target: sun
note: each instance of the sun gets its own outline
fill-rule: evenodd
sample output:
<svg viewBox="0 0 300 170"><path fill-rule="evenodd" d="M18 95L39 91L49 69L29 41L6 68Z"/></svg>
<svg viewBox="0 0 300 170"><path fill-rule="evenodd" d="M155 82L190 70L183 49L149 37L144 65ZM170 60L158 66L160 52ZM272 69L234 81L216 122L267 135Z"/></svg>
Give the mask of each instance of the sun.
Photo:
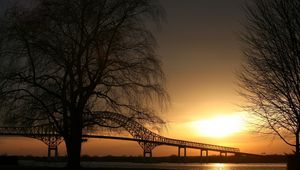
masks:
<svg viewBox="0 0 300 170"><path fill-rule="evenodd" d="M208 119L196 121L194 123L195 129L196 127L201 136L211 137L218 138L226 137L242 131L242 130L244 126L244 122L242 116L238 115L231 115L227 116L223 115L224 116L219 116Z"/></svg>

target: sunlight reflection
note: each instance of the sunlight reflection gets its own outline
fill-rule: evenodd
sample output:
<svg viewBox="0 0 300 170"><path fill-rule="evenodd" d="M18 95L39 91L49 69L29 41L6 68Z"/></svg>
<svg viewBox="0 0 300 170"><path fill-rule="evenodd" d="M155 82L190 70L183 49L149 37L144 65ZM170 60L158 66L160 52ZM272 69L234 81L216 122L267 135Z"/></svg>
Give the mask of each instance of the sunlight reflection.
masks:
<svg viewBox="0 0 300 170"><path fill-rule="evenodd" d="M215 167L225 167L225 164L219 163L214 164Z"/></svg>

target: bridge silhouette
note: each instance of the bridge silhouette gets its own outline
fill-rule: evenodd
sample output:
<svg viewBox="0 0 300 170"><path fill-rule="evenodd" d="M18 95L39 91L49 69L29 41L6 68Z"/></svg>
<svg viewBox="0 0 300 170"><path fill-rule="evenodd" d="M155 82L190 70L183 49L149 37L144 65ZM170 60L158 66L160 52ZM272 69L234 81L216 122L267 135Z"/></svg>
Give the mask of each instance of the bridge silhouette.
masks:
<svg viewBox="0 0 300 170"><path fill-rule="evenodd" d="M94 114L90 115L89 114L89 118L97 119L103 122L113 122L119 125L127 131L129 132L132 138L127 137L109 136L97 135L90 133L83 133L83 139L90 138L101 138L121 140L134 141L138 142L142 149L144 153L144 157L152 157L152 150L156 147L160 145L165 145L178 147L178 157L182 156L181 155L181 149L183 149L183 156L186 157L186 148L200 149L200 156L203 156L203 151L207 157L208 155L208 151L220 152L220 156L225 155L226 157L228 153L238 155L253 155L248 153L242 153L239 148L229 147L210 144L181 140L170 138L165 137L151 131L133 119L123 115L117 113L107 112L94 112ZM29 127L0 127L0 136L21 136L33 138L40 140L45 143L48 147L48 158L50 158L53 151L56 158L58 155L58 145L63 142L63 138L55 129L53 125L49 124L45 124L37 126Z"/></svg>

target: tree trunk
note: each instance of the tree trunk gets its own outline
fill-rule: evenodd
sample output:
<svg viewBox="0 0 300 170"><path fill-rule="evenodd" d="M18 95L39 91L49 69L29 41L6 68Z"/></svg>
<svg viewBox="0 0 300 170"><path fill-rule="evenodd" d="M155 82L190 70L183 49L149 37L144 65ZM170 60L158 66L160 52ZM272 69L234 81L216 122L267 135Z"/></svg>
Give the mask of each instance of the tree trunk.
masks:
<svg viewBox="0 0 300 170"><path fill-rule="evenodd" d="M295 135L297 136L295 136L296 138L295 151L295 155L291 156L288 157L287 168L287 170L298 170L300 169L300 165L299 163L300 159L299 146L299 130L298 130Z"/></svg>
<svg viewBox="0 0 300 170"><path fill-rule="evenodd" d="M300 156L299 145L299 132L297 132L296 135L296 144L295 148L296 146L295 150L295 154L296 156Z"/></svg>
<svg viewBox="0 0 300 170"><path fill-rule="evenodd" d="M68 139L65 140L66 144L67 154L68 157L67 162L67 167L70 169L76 169L80 168L80 163L81 149L82 131L81 127L78 124L76 127L72 127L71 130L71 132L68 138Z"/></svg>

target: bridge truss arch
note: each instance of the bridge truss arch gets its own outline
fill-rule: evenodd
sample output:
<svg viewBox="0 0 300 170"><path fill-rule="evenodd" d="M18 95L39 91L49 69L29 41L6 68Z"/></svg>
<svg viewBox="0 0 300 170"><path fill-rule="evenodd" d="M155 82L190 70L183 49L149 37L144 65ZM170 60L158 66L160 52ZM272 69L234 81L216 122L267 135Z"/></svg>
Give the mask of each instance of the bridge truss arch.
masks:
<svg viewBox="0 0 300 170"><path fill-rule="evenodd" d="M144 155L145 157L147 153L151 158L152 154L152 150L157 146L159 145L163 145L178 146L180 150L180 148L193 148L208 151L208 150L221 152L224 153L240 153L240 150L237 148L223 146L201 143L175 139L165 137L151 131L136 121L131 118L128 117L117 113L109 112L94 112L94 115L99 118L102 119L106 120L113 121L118 124L131 134L133 138L135 138L144 151Z"/></svg>
<svg viewBox="0 0 300 170"><path fill-rule="evenodd" d="M45 124L43 125L28 127L0 127L0 135L11 136L22 136L31 138L39 140L46 144L48 147L48 156L50 159L51 155L51 154L54 150L54 156L57 157L58 155L58 148L59 144L63 142L63 137L56 132L54 126L49 124Z"/></svg>
<svg viewBox="0 0 300 170"><path fill-rule="evenodd" d="M103 123L111 121L119 125L127 131L134 139L127 138L123 138L123 140L133 140L138 142L144 152L144 156L147 156L147 154L152 158L152 151L156 146L161 145L177 146L179 150L182 148L191 148L198 149L206 151L210 150L225 153L230 153L239 154L240 150L237 148L215 145L188 141L169 138L165 137L153 132L142 125L133 119L124 115L116 113L110 112L95 112L85 117L85 119L96 119ZM55 156L57 156L57 152L58 146L63 141L63 137L57 133L53 125L49 124L42 125L33 127L0 127L0 135L15 135L29 137L34 138L40 140L45 143L48 147L48 157L52 156L51 155L51 151L55 151ZM87 134L83 134L83 137L98 137L96 136L92 136ZM117 137L110 137L115 139ZM106 138L111 138L107 136Z"/></svg>
<svg viewBox="0 0 300 170"><path fill-rule="evenodd" d="M129 117L125 116L121 114L110 112L94 112L95 117L96 117L105 121L108 120L108 121L112 121L116 123L126 130L133 138L137 140L144 152L144 158L148 153L151 158L152 156L152 150L157 146L162 144L158 141L162 141L163 137L151 131L136 121Z"/></svg>

